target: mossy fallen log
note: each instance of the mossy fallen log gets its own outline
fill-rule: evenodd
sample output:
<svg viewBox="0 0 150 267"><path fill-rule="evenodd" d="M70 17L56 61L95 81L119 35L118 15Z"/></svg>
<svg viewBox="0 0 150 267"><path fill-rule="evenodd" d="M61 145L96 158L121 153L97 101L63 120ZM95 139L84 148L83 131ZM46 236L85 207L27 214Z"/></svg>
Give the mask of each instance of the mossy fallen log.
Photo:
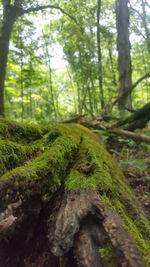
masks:
<svg viewBox="0 0 150 267"><path fill-rule="evenodd" d="M69 267L80 266L84 267L109 266L150 266L150 259L149 255L150 247L150 225L143 211L132 190L127 183L121 171L117 168L116 164L104 147L99 141L98 137L85 127L75 124L64 124L38 125L18 124L4 120L0 120L0 135L2 140L0 144L1 158L5 158L5 143L6 145L6 153L5 170L1 173L0 180L0 266L7 267L37 266L44 267L48 266ZM11 164L8 155L9 151L19 159Z"/></svg>

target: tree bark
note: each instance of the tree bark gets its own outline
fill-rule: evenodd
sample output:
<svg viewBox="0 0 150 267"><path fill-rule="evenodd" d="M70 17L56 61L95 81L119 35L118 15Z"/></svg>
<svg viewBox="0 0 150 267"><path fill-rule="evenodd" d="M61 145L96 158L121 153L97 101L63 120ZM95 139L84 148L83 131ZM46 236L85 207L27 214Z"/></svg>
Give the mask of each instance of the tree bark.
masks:
<svg viewBox="0 0 150 267"><path fill-rule="evenodd" d="M142 0L141 3L143 14L142 18L143 16L143 23L145 30L147 45L147 47L150 54L150 31L148 25L146 11L146 1Z"/></svg>
<svg viewBox="0 0 150 267"><path fill-rule="evenodd" d="M101 4L101 0L98 0L97 3L97 48L98 64L98 77L99 87L100 97L101 109L103 109L105 105L104 99L103 86L102 69L102 55L101 48L100 27L100 18Z"/></svg>
<svg viewBox="0 0 150 267"><path fill-rule="evenodd" d="M127 108L131 108L131 102L132 104L131 98L131 94L129 93L124 93L128 90L127 89L131 87L132 83L132 77L131 60L130 51L129 30L129 20L128 1L126 0L116 0L116 17L117 37L117 42L118 58L118 62L119 82L119 95L125 94L124 97L119 99L119 110L124 110L127 106Z"/></svg>
<svg viewBox="0 0 150 267"><path fill-rule="evenodd" d="M18 14L17 9L15 9L10 6L4 6L3 16L3 20L1 28L0 37L0 115L3 116L4 116L4 85L6 72L7 58L8 58L9 46L10 39L13 26L18 16Z"/></svg>

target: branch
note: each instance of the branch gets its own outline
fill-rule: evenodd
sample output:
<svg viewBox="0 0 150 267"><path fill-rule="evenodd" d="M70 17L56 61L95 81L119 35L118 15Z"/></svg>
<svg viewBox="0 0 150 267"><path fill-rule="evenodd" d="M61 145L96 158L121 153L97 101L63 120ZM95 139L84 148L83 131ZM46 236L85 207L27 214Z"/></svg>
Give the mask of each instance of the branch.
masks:
<svg viewBox="0 0 150 267"><path fill-rule="evenodd" d="M149 77L150 77L150 72L141 77L127 90L122 94L119 96L120 97L115 100L115 104L123 97L127 94L132 92L135 87L137 87L138 84L145 79Z"/></svg>
<svg viewBox="0 0 150 267"><path fill-rule="evenodd" d="M75 18L64 10L64 9L58 6L52 5L47 5L45 6L36 6L35 8L33 7L29 8L25 10L22 10L22 14L21 15L27 14L31 12L36 12L42 10L51 8L59 10L65 15L69 17L71 19L77 24L78 24Z"/></svg>
<svg viewBox="0 0 150 267"><path fill-rule="evenodd" d="M137 23L133 23L133 24L136 29L137 33L141 35L144 40L146 40L147 39L145 35L139 30L136 24Z"/></svg>
<svg viewBox="0 0 150 267"><path fill-rule="evenodd" d="M127 94L132 92L135 87L142 81L147 78L150 77L150 72L148 72L148 73L141 77L128 89L116 99L115 99L110 103L111 104L107 106L105 110L104 108L104 112L107 112L107 110L110 110L110 106L112 109L112 105L113 106L117 103L118 103L119 100Z"/></svg>
<svg viewBox="0 0 150 267"><path fill-rule="evenodd" d="M114 134L120 135L124 137L130 138L136 141L150 143L150 136L148 136L144 134L133 133L133 132L121 129L112 129L108 132L112 133L116 133Z"/></svg>
<svg viewBox="0 0 150 267"><path fill-rule="evenodd" d="M139 11L132 7L132 6L130 2L131 1L128 1L130 5L130 7L134 12L138 14L141 19L143 20L143 16L141 15Z"/></svg>
<svg viewBox="0 0 150 267"><path fill-rule="evenodd" d="M145 1L146 5L150 8L150 4L146 1L146 3Z"/></svg>
<svg viewBox="0 0 150 267"><path fill-rule="evenodd" d="M62 121L58 122L62 124L63 123L80 123L81 119L87 115L85 114L83 115L77 115L77 116L67 120Z"/></svg>
<svg viewBox="0 0 150 267"><path fill-rule="evenodd" d="M2 1L2 5L5 6L3 7L10 6L10 0L0 0Z"/></svg>
<svg viewBox="0 0 150 267"><path fill-rule="evenodd" d="M150 102L149 102L146 104L141 108L136 111L130 116L124 119L112 124L106 126L107 129L115 128L123 125L128 124L125 129L126 130L134 131L135 129L139 129L144 128L147 123L149 122L150 118Z"/></svg>
<svg viewBox="0 0 150 267"><path fill-rule="evenodd" d="M131 87L130 89L129 87L129 92L133 90L140 82L149 77L150 77L150 72L149 72L143 76L136 81Z"/></svg>

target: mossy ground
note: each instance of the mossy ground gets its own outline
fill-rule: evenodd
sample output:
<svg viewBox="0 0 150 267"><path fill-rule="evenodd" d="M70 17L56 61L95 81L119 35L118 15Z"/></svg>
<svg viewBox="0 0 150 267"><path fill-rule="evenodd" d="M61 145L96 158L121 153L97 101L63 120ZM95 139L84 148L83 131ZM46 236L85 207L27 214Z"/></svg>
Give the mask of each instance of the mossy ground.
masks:
<svg viewBox="0 0 150 267"><path fill-rule="evenodd" d="M65 124L38 125L18 124L1 119L0 122L0 134L1 138L0 145L0 155L1 175L0 180L6 180L14 177L14 183L18 183L21 181L29 181L36 180L41 182L41 189L44 193L53 192L63 185L66 190L85 188L94 188L98 190L100 194L100 198L108 209L112 209L118 212L124 221L124 227L133 237L145 259L147 266L150 266L150 260L149 255L150 247L148 241L150 238L150 225L145 217L142 209L133 192L127 183L122 173L117 167L113 159L102 144L100 144L98 137L89 130L82 126L75 124L63 125ZM23 164L27 159L31 159L27 164Z"/></svg>

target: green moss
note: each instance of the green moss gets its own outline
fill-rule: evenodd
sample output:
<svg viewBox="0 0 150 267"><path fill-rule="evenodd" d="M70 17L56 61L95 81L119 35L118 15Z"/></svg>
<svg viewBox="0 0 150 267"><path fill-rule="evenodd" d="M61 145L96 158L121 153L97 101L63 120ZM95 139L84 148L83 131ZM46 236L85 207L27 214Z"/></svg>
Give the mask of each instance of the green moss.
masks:
<svg viewBox="0 0 150 267"><path fill-rule="evenodd" d="M58 137L56 141L53 143L51 147L47 149L44 153L32 161L32 163L25 166L14 169L1 177L0 179L3 180L9 179L11 178L15 178L15 182L22 181L28 181L43 178L44 183L46 183L47 189L48 190L53 187L53 189L57 188L59 187L61 183L61 179L64 175L69 163L71 164L72 160L73 160L77 150L78 150L78 146L76 142L70 137L69 137L61 136L63 137Z"/></svg>
<svg viewBox="0 0 150 267"><path fill-rule="evenodd" d="M113 248L109 245L107 245L104 247L99 249L99 253L100 253L102 259L103 259L106 264L106 266L110 267L114 267L118 266L117 260L118 259L114 258Z"/></svg>
<svg viewBox="0 0 150 267"><path fill-rule="evenodd" d="M39 126L35 124L22 123L18 123L3 119L4 118L0 118L0 137L4 139L9 139L9 140L17 142L17 141L26 143L42 138L42 134L43 134L42 130L45 130Z"/></svg>
<svg viewBox="0 0 150 267"><path fill-rule="evenodd" d="M1 122L1 118L0 120L0 137L6 137L8 133L7 130L8 127L7 126L5 123Z"/></svg>
<svg viewBox="0 0 150 267"><path fill-rule="evenodd" d="M14 168L18 166L24 162L32 157L34 157L36 154L40 149L40 147L32 145L28 146L24 146L13 142L9 141L0 140L0 176L4 174L5 172Z"/></svg>
<svg viewBox="0 0 150 267"><path fill-rule="evenodd" d="M124 222L124 227L133 237L134 235L134 240L136 241L137 245L138 246L140 251L142 252L144 256L147 256L150 250L150 247L143 238L142 232L141 230L136 223L136 221L129 217L128 211L126 210L124 206L119 200L115 200L115 202L113 204L115 209L121 216ZM147 223L147 229L145 226L145 233L148 239L149 236L150 238L150 225L149 227ZM142 224L142 221L141 222ZM149 262L150 264L150 261Z"/></svg>
<svg viewBox="0 0 150 267"><path fill-rule="evenodd" d="M113 194L113 193L115 189L115 180L113 180L113 176L112 174L114 167L116 170L116 167L110 155L106 152L105 148L94 139L88 137L84 137L81 146L78 156L78 159L75 164L67 178L65 183L65 187L67 190L74 189L78 189L82 187L89 187L96 188L103 192L109 192ZM81 166L85 164L86 164L87 161L91 166L91 170L90 174L86 175L83 173L79 171Z"/></svg>

